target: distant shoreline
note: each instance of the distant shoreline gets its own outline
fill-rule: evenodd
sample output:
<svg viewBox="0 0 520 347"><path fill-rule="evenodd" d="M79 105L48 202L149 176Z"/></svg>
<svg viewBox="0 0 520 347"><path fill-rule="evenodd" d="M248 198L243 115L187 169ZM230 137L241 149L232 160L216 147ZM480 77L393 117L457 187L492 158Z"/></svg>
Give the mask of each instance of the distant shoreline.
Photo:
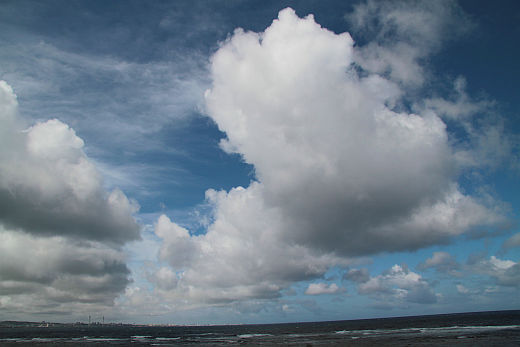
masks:
<svg viewBox="0 0 520 347"><path fill-rule="evenodd" d="M240 346L312 346L316 345L337 346L353 345L358 346L371 346L380 345L396 347L405 345L440 346L520 346L520 310L506 310L504 311L487 311L415 316L390 317L339 321L227 325L145 325L109 323L104 324L28 322L6 321L0 323L0 345L10 347L83 346L124 346L131 345L136 347L155 346L217 346L221 347Z"/></svg>
<svg viewBox="0 0 520 347"><path fill-rule="evenodd" d="M385 320L406 319L434 317L451 316L466 316L493 314L499 314L516 313L520 315L520 308L519 309L484 311L461 312L417 315L391 316L368 318L336 320L314 321L277 322L267 323L248 323L226 324L179 324L157 323L143 323L139 324L135 323L111 322L104 323L96 322L89 323L87 322L77 322L71 323L40 321L20 321L10 320L0 321L0 327L58 327L62 326L81 327L86 327L93 326L97 327L104 326L142 327L204 327L249 326L260 326L291 324L326 323L349 322L354 322L373 321L377 320L381 321Z"/></svg>

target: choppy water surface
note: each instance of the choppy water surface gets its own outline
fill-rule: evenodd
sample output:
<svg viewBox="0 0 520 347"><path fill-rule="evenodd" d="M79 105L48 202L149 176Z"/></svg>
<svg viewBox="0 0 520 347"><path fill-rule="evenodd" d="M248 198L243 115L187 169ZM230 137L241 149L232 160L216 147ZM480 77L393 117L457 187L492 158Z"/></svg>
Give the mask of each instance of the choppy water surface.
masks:
<svg viewBox="0 0 520 347"><path fill-rule="evenodd" d="M0 326L0 345L5 346L118 346L181 346L194 345L217 346L275 346L279 345L300 346L356 345L363 346L381 345L396 346L408 345L419 346L450 346L455 345L478 346L520 346L520 311L471 313L345 321L259 325L211 326L178 326L172 327L116 325L90 326L83 325L77 326L67 325L44 327L12 326Z"/></svg>

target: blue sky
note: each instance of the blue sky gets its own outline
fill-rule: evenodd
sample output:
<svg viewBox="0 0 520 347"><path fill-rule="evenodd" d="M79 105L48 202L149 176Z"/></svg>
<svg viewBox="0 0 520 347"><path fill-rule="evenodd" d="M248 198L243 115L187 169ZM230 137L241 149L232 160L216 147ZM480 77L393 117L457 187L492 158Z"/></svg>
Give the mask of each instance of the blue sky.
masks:
<svg viewBox="0 0 520 347"><path fill-rule="evenodd" d="M3 1L0 10L0 320L85 321L89 315L111 321L147 323L250 323L329 320L520 308L519 160L518 45L520 7L513 0L494 3L479 1L326 1L123 1Z"/></svg>

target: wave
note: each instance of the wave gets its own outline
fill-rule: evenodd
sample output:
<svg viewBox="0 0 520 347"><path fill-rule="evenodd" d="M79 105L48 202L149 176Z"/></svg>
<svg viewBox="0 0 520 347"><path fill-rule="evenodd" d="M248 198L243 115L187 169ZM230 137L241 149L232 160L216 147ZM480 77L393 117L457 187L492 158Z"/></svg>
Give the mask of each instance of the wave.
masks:
<svg viewBox="0 0 520 347"><path fill-rule="evenodd" d="M270 334L242 334L237 336L239 337L237 338L252 338L259 337L274 336Z"/></svg>
<svg viewBox="0 0 520 347"><path fill-rule="evenodd" d="M511 329L520 329L520 325L507 325L495 326L489 325L487 326L454 326L442 327L420 328L387 329L354 330L343 330L335 331L334 334L349 335L376 336L394 334L419 334L434 335L447 333L451 334L458 333L471 333Z"/></svg>

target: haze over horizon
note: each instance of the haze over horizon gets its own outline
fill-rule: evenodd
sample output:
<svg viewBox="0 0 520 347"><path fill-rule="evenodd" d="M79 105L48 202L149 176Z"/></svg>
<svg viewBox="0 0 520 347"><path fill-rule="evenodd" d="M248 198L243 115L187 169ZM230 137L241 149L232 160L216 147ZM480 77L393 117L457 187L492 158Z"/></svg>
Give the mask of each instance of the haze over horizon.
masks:
<svg viewBox="0 0 520 347"><path fill-rule="evenodd" d="M513 309L520 309L519 155L520 111L518 99L520 7L515 1L309 1L46 1L25 0L0 2L0 320L75 322L102 315L109 322L196 324L316 321Z"/></svg>

